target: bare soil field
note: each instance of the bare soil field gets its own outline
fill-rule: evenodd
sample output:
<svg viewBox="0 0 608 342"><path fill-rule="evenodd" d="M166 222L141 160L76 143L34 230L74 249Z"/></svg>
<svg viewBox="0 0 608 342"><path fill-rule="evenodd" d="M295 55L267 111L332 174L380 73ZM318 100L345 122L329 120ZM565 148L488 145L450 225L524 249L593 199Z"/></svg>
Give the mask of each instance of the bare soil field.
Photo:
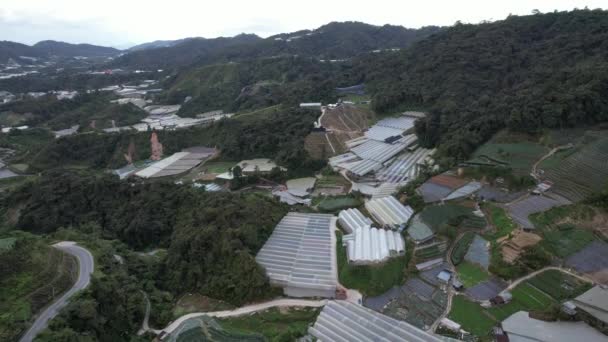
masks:
<svg viewBox="0 0 608 342"><path fill-rule="evenodd" d="M328 130L346 132L360 132L370 127L369 124L375 117L374 112L350 105L342 105L333 109L327 109L321 120L321 125Z"/></svg>

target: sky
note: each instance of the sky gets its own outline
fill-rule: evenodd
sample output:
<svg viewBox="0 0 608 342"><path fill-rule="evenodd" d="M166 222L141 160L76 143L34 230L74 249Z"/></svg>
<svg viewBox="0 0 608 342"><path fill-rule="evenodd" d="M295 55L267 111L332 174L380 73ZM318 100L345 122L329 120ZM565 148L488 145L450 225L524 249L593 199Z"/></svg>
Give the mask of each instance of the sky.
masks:
<svg viewBox="0 0 608 342"><path fill-rule="evenodd" d="M333 21L360 21L376 25L392 24L413 28L430 25L449 26L459 20L464 23L501 20L510 15L526 15L537 9L543 12L570 10L577 8L608 8L608 0L424 0L376 0L372 1L312 0L293 2L286 0L174 0L168 1L138 0L0 0L0 40L9 40L29 44L48 39L77 43L87 43L125 48L132 45L157 40L169 40L190 37L206 37L231 36L241 33L254 33L262 37L305 29L313 29Z"/></svg>

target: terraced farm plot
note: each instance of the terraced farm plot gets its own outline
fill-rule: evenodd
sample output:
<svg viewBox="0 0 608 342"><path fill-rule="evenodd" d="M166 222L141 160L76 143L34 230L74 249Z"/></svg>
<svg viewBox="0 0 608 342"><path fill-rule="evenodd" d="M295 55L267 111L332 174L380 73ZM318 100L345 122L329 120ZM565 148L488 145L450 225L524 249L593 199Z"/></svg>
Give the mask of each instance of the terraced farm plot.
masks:
<svg viewBox="0 0 608 342"><path fill-rule="evenodd" d="M348 208L358 207L358 206L362 205L362 200L353 197L348 195L340 196L326 197L321 200L318 205L319 210L325 212L332 212Z"/></svg>
<svg viewBox="0 0 608 342"><path fill-rule="evenodd" d="M505 143L494 143L490 142L483 145L474 152L473 157L474 160L482 160L490 164L507 166L513 169L514 174L519 175L527 175L532 168L533 164L549 151L547 147L531 142Z"/></svg>
<svg viewBox="0 0 608 342"><path fill-rule="evenodd" d="M305 138L305 148L312 158L324 160L347 151L347 146L343 143L346 141L361 136L357 133L320 132L312 132Z"/></svg>
<svg viewBox="0 0 608 342"><path fill-rule="evenodd" d="M560 301L577 297L589 289L591 285L575 277L563 272L556 270L548 270L539 274L527 281L531 285L549 295L555 299Z"/></svg>
<svg viewBox="0 0 608 342"><path fill-rule="evenodd" d="M423 329L431 325L443 312L447 304L447 296L444 292L436 290L434 287L429 287L434 290L428 299L416 293L416 289L415 291L405 285L400 292L400 295L393 301L388 304L382 311L383 314L396 319L405 321L413 325ZM420 280L420 282L425 289L429 285Z"/></svg>
<svg viewBox="0 0 608 342"><path fill-rule="evenodd" d="M513 297L512 301L506 304L489 308L487 311L498 320L501 321L507 318L511 315L519 311L541 311L547 309L553 304L557 303L555 300L546 294L527 283L523 283L511 291Z"/></svg>
<svg viewBox="0 0 608 342"><path fill-rule="evenodd" d="M415 254L417 262L420 262L426 260L435 259L443 256L447 248L446 243L439 243L432 246L423 248L416 249Z"/></svg>
<svg viewBox="0 0 608 342"><path fill-rule="evenodd" d="M460 264L464 259L464 257L468 250L469 246L473 240L476 235L472 232L466 232L457 242L452 250L451 259L453 264L456 265Z"/></svg>
<svg viewBox="0 0 608 342"><path fill-rule="evenodd" d="M574 202L580 201L598 189L602 188L606 185L608 178L608 137L597 137L593 136L593 141L579 148L577 152L569 155L560 162L557 167L545 169L544 178L548 179L554 182L553 191L558 194Z"/></svg>
<svg viewBox="0 0 608 342"><path fill-rule="evenodd" d="M590 232L586 230L580 229L570 225L565 225L553 230L543 232L543 236L544 238L541 244L549 251L553 254L562 258L569 256L581 250L595 240L596 240L595 236Z"/></svg>

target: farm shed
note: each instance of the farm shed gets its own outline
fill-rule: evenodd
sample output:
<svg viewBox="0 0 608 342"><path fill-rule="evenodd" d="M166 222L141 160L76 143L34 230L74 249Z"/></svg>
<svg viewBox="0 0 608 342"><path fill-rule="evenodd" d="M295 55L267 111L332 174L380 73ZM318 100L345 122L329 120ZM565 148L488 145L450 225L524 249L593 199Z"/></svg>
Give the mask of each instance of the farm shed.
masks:
<svg viewBox="0 0 608 342"><path fill-rule="evenodd" d="M337 270L333 231L335 219L332 215L320 214L309 214L290 212L279 223L268 240L256 256L256 260L265 270L270 280L271 284L283 287L286 295L296 297L334 297L337 283Z"/></svg>
<svg viewBox="0 0 608 342"><path fill-rule="evenodd" d="M582 313L584 317L590 318L593 323L603 328L603 330L608 329L608 289L602 286L595 286L576 298L572 302L577 308L577 313Z"/></svg>
<svg viewBox="0 0 608 342"><path fill-rule="evenodd" d="M323 309L317 319L313 326L309 328L308 332L319 340L327 342L336 341L385 341L430 342L434 341L439 342L442 340L434 335L433 335L415 327L403 321L399 321L366 308L362 306L344 301L330 301Z"/></svg>
<svg viewBox="0 0 608 342"><path fill-rule="evenodd" d="M400 203L395 197L391 196L372 200L365 203L365 206L368 211L374 218L378 222L384 226L391 227L395 227L402 226L408 222L413 213L413 209Z"/></svg>
<svg viewBox="0 0 608 342"><path fill-rule="evenodd" d="M355 209L348 209L340 211L338 216L338 220L342 228L348 233L353 233L357 228L364 227L368 227L372 225L372 220L362 214L358 209L354 208Z"/></svg>
<svg viewBox="0 0 608 342"><path fill-rule="evenodd" d="M412 220L407 229L408 234L414 241L417 244L423 243L433 238L434 234L428 225L424 223L419 214L416 214Z"/></svg>
<svg viewBox="0 0 608 342"><path fill-rule="evenodd" d="M347 256L350 263L359 265L374 264L383 262L394 256L403 255L405 252L405 246L403 238L399 232L381 229L373 228L369 226L357 227L354 232L343 237L343 241L347 247Z"/></svg>
<svg viewBox="0 0 608 342"><path fill-rule="evenodd" d="M509 338L510 341L542 341L561 342L584 341L608 341L607 337L583 322L568 322L564 321L552 322L546 322L529 317L529 313L524 311L520 311L512 315L502 322L502 328Z"/></svg>
<svg viewBox="0 0 608 342"><path fill-rule="evenodd" d="M307 197L314 188L316 182L316 178L312 177L307 177L305 178L291 179L286 182L287 190L292 195L300 197Z"/></svg>
<svg viewBox="0 0 608 342"><path fill-rule="evenodd" d="M189 152L185 151L176 153L166 158L154 163L147 167L135 173L136 176L143 178L154 178L178 175L186 172L200 164L204 160L215 154L215 149L214 152Z"/></svg>

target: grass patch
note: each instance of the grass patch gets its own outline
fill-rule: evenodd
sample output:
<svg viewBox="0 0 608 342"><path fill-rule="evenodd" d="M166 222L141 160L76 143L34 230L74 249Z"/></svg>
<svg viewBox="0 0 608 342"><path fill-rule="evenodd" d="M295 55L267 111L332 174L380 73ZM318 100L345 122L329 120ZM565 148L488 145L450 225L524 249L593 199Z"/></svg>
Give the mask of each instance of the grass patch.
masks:
<svg viewBox="0 0 608 342"><path fill-rule="evenodd" d="M464 262L459 264L457 268L458 273L458 277L461 281L465 287L471 287L479 283L489 279L489 275L484 269L479 266L468 262Z"/></svg>
<svg viewBox="0 0 608 342"><path fill-rule="evenodd" d="M228 303L195 293L188 293L181 297L176 304L172 315L177 318L189 313L198 312L207 312L220 311L234 309L234 307Z"/></svg>
<svg viewBox="0 0 608 342"><path fill-rule="evenodd" d="M458 295L453 297L452 307L448 317L452 320L462 325L463 329L477 336L488 336L490 333L492 328L496 323L496 321L486 314L485 310L476 303L469 301L464 296Z"/></svg>
<svg viewBox="0 0 608 342"><path fill-rule="evenodd" d="M230 318L220 319L218 321L224 330L229 333L248 334L260 334L270 341L292 341L307 334L307 329L317 318L319 310L315 308L290 308L284 311L274 308L268 310L250 315Z"/></svg>
<svg viewBox="0 0 608 342"><path fill-rule="evenodd" d="M218 174L226 172L237 164L237 162L227 161L215 161L211 162L207 162L203 165L203 169L206 169L208 173L213 173Z"/></svg>
<svg viewBox="0 0 608 342"><path fill-rule="evenodd" d="M486 239L491 240L495 240L501 237L509 235L515 228L516 226L512 219L507 215L505 210L495 205L486 203L484 205L491 217L491 221L494 225L496 231L493 233L486 234Z"/></svg>
<svg viewBox="0 0 608 342"><path fill-rule="evenodd" d="M475 236L475 233L471 232L465 232L462 237L458 240L456 244L452 250L451 260L454 265L459 265L464 259L469 247Z"/></svg>
<svg viewBox="0 0 608 342"><path fill-rule="evenodd" d="M276 105L256 110L249 112L237 113L233 118L239 121L247 122L252 121L264 119L281 110L281 104Z"/></svg>
<svg viewBox="0 0 608 342"><path fill-rule="evenodd" d="M342 232L336 232L337 242L337 250L338 272L340 283L346 287L356 289L366 296L376 296L384 293L394 286L398 286L403 284L405 280L404 274L413 249L411 245L406 246L406 255L392 258L380 265L368 266L359 266L349 265L345 247L342 244Z"/></svg>

